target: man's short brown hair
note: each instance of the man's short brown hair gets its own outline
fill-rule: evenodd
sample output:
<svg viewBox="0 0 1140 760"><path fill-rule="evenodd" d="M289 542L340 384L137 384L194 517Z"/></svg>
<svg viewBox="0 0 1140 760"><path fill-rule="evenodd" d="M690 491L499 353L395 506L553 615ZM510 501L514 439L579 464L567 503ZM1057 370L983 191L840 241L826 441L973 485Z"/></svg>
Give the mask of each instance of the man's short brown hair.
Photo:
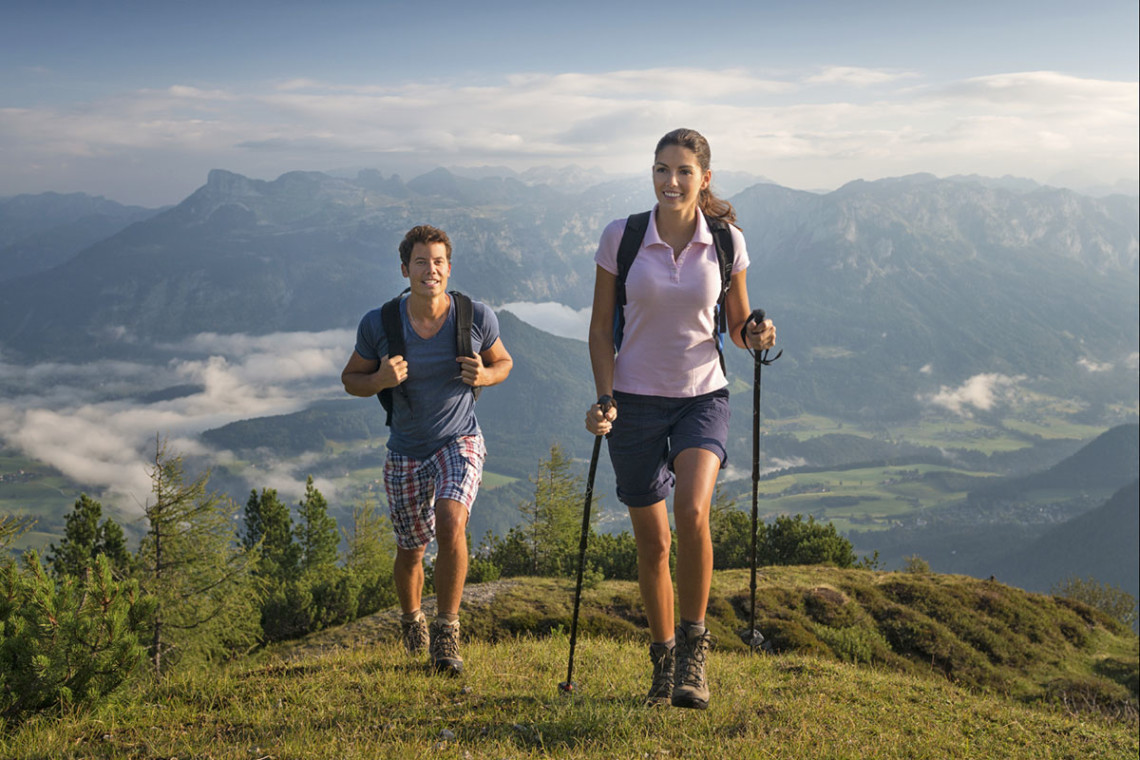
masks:
<svg viewBox="0 0 1140 760"><path fill-rule="evenodd" d="M452 246L448 235L442 230L429 225L418 225L408 231L399 246L400 260L405 267L409 266L412 249L418 243L429 244L442 243L446 249L447 261L451 263Z"/></svg>

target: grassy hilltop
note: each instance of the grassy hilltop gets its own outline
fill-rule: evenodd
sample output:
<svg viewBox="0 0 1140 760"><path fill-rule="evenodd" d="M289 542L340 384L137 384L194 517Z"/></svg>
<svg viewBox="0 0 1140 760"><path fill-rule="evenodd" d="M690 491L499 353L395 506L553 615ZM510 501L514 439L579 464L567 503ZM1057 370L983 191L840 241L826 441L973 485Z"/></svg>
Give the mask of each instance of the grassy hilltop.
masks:
<svg viewBox="0 0 1140 760"><path fill-rule="evenodd" d="M709 666L713 700L708 712L642 708L639 701L647 678L646 640L635 583L605 581L584 592L572 698L561 695L556 685L565 678L572 581L548 579L515 579L469 587L464 603L466 674L458 680L438 677L404 655L395 638L396 614L390 610L261 654L251 660L173 676L162 684L147 686L91 713L35 718L0 741L0 756L16 758L371 758L1136 758L1140 748L1137 725L1138 637L1084 605L961 576L788 566L763 569L758 588L758 626L774 645L772 653L749 654L735 634L748 620L748 570L717 572L710 607L710 627L719 640Z"/></svg>

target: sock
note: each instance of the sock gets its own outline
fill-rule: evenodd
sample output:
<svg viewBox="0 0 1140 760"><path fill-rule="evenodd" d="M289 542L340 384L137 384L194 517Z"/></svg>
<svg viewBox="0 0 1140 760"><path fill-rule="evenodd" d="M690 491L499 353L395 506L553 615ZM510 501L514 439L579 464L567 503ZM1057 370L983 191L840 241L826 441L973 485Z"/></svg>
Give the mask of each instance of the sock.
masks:
<svg viewBox="0 0 1140 760"><path fill-rule="evenodd" d="M458 614L440 613L437 616L435 621L450 625L455 624L459 619Z"/></svg>
<svg viewBox="0 0 1140 760"><path fill-rule="evenodd" d="M696 622L688 621L683 619L680 622L680 626L689 634L701 636L705 631L705 619Z"/></svg>
<svg viewBox="0 0 1140 760"><path fill-rule="evenodd" d="M675 649L675 637L670 637L669 639L663 642L651 642L651 648Z"/></svg>
<svg viewBox="0 0 1140 760"><path fill-rule="evenodd" d="M410 612L406 612L401 614L401 621L405 623L411 623L416 621L422 614L420 608Z"/></svg>

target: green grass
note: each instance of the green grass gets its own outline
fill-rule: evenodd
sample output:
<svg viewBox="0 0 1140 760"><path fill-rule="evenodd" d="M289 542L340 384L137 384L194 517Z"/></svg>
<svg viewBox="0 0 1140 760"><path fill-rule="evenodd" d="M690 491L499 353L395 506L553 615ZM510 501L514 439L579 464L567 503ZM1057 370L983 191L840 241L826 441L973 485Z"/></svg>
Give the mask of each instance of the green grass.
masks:
<svg viewBox="0 0 1140 760"><path fill-rule="evenodd" d="M296 758L744 758L882 758L1135 758L1140 750L1136 713L1137 638L1088 608L992 583L955 576L791 567L762 569L757 623L777 648L773 654L751 654L735 636L746 610L748 571L716 572L709 607L709 626L719 640L708 665L712 699L709 710L646 709L640 704L650 670L635 583L608 581L585 591L571 697L557 689L566 674L572 581L560 579L519 579L506 583L490 604L463 603L465 674L456 680L430 674L423 659L411 660L397 643L394 610L235 662L176 674L161 683L142 681L96 709L35 718L0 733L0 758L195 758L285 760Z"/></svg>
<svg viewBox="0 0 1140 760"><path fill-rule="evenodd" d="M557 635L547 639L524 637L499 643L468 642L464 648L468 672L458 680L429 675L421 662L411 662L393 641L294 662L235 665L179 675L94 713L34 720L8 737L0 747L8 758L274 758L589 758L981 758L1134 758L1140 750L1134 726L1024 706L999 696L977 695L931 677L902 675L798 656L777 657L715 652L710 662L711 707L706 712L643 708L639 703L648 663L642 647L608 639L580 639L575 657L577 692L563 697L556 685L565 677L568 637Z"/></svg>

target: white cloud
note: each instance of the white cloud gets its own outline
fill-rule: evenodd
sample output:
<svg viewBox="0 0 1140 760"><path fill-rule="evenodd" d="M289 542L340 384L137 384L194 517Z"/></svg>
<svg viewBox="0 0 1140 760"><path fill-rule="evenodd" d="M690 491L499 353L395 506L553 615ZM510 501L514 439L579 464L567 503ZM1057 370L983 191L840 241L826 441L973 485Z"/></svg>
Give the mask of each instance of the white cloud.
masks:
<svg viewBox="0 0 1140 760"><path fill-rule="evenodd" d="M354 334L346 329L313 333L284 333L262 336L201 334L180 344L187 357L157 367L126 362L58 363L24 367L0 362L0 379L10 391L0 402L0 439L54 468L84 487L104 491L107 502L135 512L147 501L150 486L147 470L157 436L166 440L168 452L210 460L219 456L197 441L198 433L236 420L294 412L317 400L341 395L339 372L351 349ZM286 495L299 495L305 486L291 472L279 467L257 475L273 478L250 486L271 485ZM177 398L147 404L136 400L144 393L178 385L188 386L188 392ZM331 497L331 483L321 491Z"/></svg>
<svg viewBox="0 0 1140 760"><path fill-rule="evenodd" d="M302 78L239 89L200 88L181 84L124 93L85 103L0 109L0 149L7 157L0 193L82 189L105 193L109 181L136 187L134 201L158 205L151 187L178 174L181 188L200 186L206 165L270 179L291 170L370 165L390 172L409 162L418 166L504 164L520 170L542 164L598 165L615 174L647 167L654 141L669 128L694 125L711 138L715 167L758 173L795 187L833 187L858 177L869 179L908 173L1018 175L1045 181L1062 172L1080 170L1104 183L1135 176L1139 155L1138 82L1097 80L1046 71L999 74L946 83L930 82L917 73L836 65L808 75L763 73L741 69L651 68L603 73L513 74L494 80L408 80L351 86ZM916 85L899 89L883 87L906 79ZM182 191L162 201L174 202L189 193Z"/></svg>
<svg viewBox="0 0 1140 760"><path fill-rule="evenodd" d="M1113 364L1109 363L1096 362L1096 361L1083 357L1078 360L1077 364L1091 373L1103 372L1113 370Z"/></svg>
<svg viewBox="0 0 1140 760"><path fill-rule="evenodd" d="M859 87L866 87L894 82L899 80L917 78L917 74L910 72L903 72L880 69L873 69L845 66L832 66L823 69L820 73L808 77L805 81L809 84L838 84Z"/></svg>
<svg viewBox="0 0 1140 760"><path fill-rule="evenodd" d="M959 387L942 386L938 392L924 397L919 395L919 399L965 417L971 416L971 408L984 411L989 411L1002 402L1012 399L1018 393L1018 384L1025 380L1024 376L1012 377L995 373L983 373L970 378Z"/></svg>

